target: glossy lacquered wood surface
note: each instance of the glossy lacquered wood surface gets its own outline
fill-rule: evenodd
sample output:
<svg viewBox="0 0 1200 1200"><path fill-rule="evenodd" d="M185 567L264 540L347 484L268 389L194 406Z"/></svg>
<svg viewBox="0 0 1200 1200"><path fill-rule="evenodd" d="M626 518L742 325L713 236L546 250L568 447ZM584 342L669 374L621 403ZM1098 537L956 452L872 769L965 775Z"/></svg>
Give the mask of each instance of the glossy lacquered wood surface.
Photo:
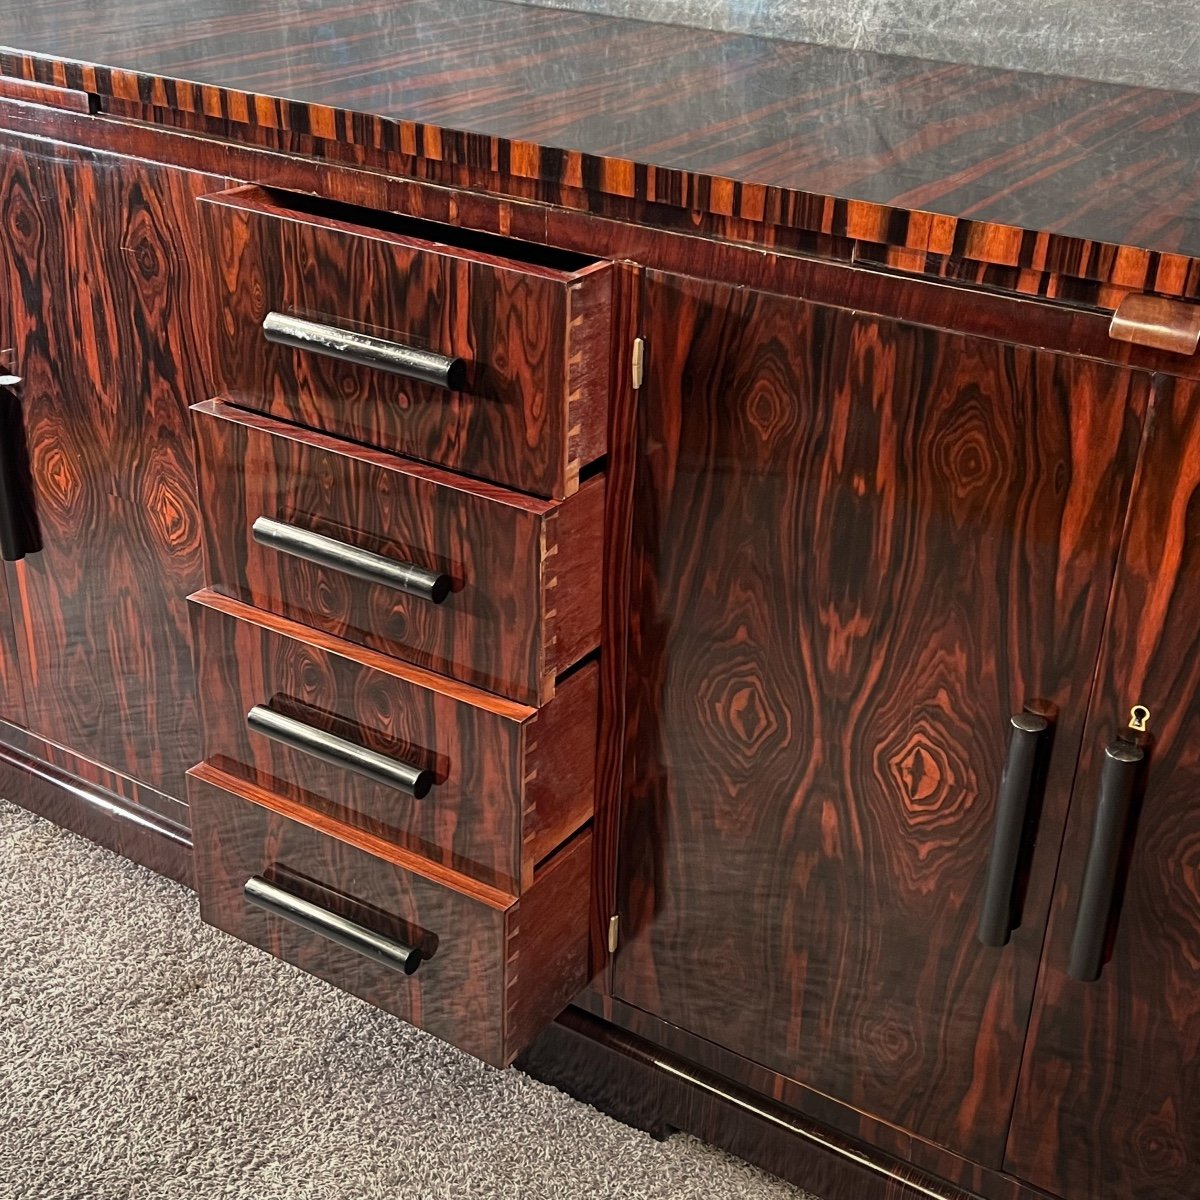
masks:
<svg viewBox="0 0 1200 1200"><path fill-rule="evenodd" d="M1157 388L1119 568L1096 694L1088 723L1006 1162L1011 1170L1070 1200L1168 1200L1200 1194L1200 756L1200 638L1195 615L1200 586L1200 388L1163 379ZM1096 805L1104 746L1126 730L1134 705L1150 709L1150 735L1110 923L1106 960L1098 982L1069 979L1066 969Z"/></svg>
<svg viewBox="0 0 1200 1200"><path fill-rule="evenodd" d="M987 1165L1000 1164L1070 786L1138 442L1147 378L1104 365L867 317L831 307L648 273L643 324L653 351L642 399L635 506L626 775L618 891L624 928L613 984L617 997L866 1112ZM1056 736L1019 928L1006 948L980 946L974 932L1012 714L1029 704L1056 714Z"/></svg>
<svg viewBox="0 0 1200 1200"><path fill-rule="evenodd" d="M912 273L878 269L846 270L846 263L865 252L863 243L743 219L689 211L668 205L607 197L601 216L587 209L596 197L573 187L529 184L515 190L512 179L465 166L434 172L433 164L391 160L387 171L348 169L347 162L362 166L366 160L348 148L340 159L336 144L298 133L279 140L288 153L191 134L138 120L121 120L0 102L0 127L41 130L48 136L185 166L189 170L221 172L293 192L311 193L389 213L399 213L612 259L632 260L647 267L740 283L791 295L833 288L844 306L1121 362L1194 378L1200 376L1198 361L1110 339L1110 314L1073 304L1115 307L1128 288L1104 283L1113 259L1091 259L1077 246L1060 266L1074 276L1039 270L987 270L998 286L1035 294L1018 298L995 291L950 285ZM620 333L629 325L615 322L618 333L613 355L629 353ZM1042 302L1042 295L1065 297L1074 303ZM1127 287L1140 282L1122 267ZM410 167L416 177L392 173ZM970 261L956 260L965 271Z"/></svg>
<svg viewBox="0 0 1200 1200"><path fill-rule="evenodd" d="M796 1184L807 1195L818 1195L824 1200L978 1200L985 1192L952 1185L893 1156L874 1150L790 1111L775 1095L742 1086L690 1057L665 1049L661 1040L644 1038L571 1006L517 1061L515 1066L622 1121L642 1129L661 1140L680 1130L724 1149ZM1038 1193L1012 1190L1002 1200L1046 1200Z"/></svg>
<svg viewBox="0 0 1200 1200"><path fill-rule="evenodd" d="M1173 294L1200 290L1195 209L1199 99L1187 95L840 50L476 0L371 0L299 7L279 0L127 3L95 7L82 0L26 5L10 0L0 10L0 68L6 73L85 90L118 105L152 105L159 119L224 120L235 138L266 129L455 169L486 170L503 179L561 184L602 196L629 198L989 262L1103 276Z"/></svg>
<svg viewBox="0 0 1200 1200"><path fill-rule="evenodd" d="M200 757L185 598L203 579L188 406L206 394L209 296L197 228L194 197L219 185L216 178L6 133L0 139L0 204L5 228L0 248L5 325L11 333L13 370L23 381L13 392L27 449L40 550L5 568L23 671L27 723L31 731L169 795L182 796L185 770Z"/></svg>
<svg viewBox="0 0 1200 1200"><path fill-rule="evenodd" d="M565 502L542 501L214 402L194 408L208 586L238 599L533 706L553 696L556 677L599 642L604 481L597 476ZM255 541L251 529L260 517L321 535L399 563L408 563L451 579L450 595L438 602L308 561Z"/></svg>
<svg viewBox="0 0 1200 1200"><path fill-rule="evenodd" d="M195 814L195 879L203 919L399 1016L493 1064L506 1066L586 982L588 884L591 844L586 832L561 851L520 899L434 868L358 831L320 820L309 812L203 764L190 772L189 795ZM264 876L294 894L380 934L420 949L425 957L413 975L405 975L247 904L242 889L252 876Z"/></svg>
<svg viewBox="0 0 1200 1200"><path fill-rule="evenodd" d="M561 268L521 259L515 243L511 259L454 245L454 228L422 229L420 238L361 223L383 216L349 210L334 218L305 211L303 199L245 187L202 203L216 283L217 370L224 394L233 402L539 495L559 498L578 490L580 469L604 453L609 371L611 268L572 254ZM265 341L261 323L273 311L335 325L465 361L467 378L462 390L452 390Z"/></svg>
<svg viewBox="0 0 1200 1200"><path fill-rule="evenodd" d="M96 781L80 777L46 760L44 756L26 753L9 742L9 729L0 730L0 794L61 827L70 830L156 872L191 886L191 831Z"/></svg>
<svg viewBox="0 0 1200 1200"><path fill-rule="evenodd" d="M518 705L206 591L192 598L205 758L250 781L492 885L514 891L531 880L535 865L591 817L593 803L596 712L596 667L592 663L566 679L553 700L540 710ZM419 799L249 730L245 716L254 705L263 705L348 741L434 774L432 790Z"/></svg>

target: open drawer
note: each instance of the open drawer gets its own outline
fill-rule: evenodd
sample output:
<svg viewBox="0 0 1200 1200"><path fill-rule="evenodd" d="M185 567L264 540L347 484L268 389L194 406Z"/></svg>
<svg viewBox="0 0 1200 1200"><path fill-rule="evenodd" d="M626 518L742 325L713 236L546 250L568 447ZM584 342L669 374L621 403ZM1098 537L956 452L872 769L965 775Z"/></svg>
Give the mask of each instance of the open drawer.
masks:
<svg viewBox="0 0 1200 1200"><path fill-rule="evenodd" d="M195 883L203 920L386 1010L496 1066L508 1065L587 983L587 943L591 850L591 831L581 832L540 868L531 887L519 898L427 863L364 832L324 820L302 806L227 775L207 762L189 771L188 792L193 819Z"/></svg>
<svg viewBox="0 0 1200 1200"><path fill-rule="evenodd" d="M221 390L233 403L545 497L562 498L578 490L580 470L605 452L611 349L612 266L579 254L254 186L243 186L200 200L217 289L216 364Z"/></svg>
<svg viewBox="0 0 1200 1200"><path fill-rule="evenodd" d="M593 816L599 668L590 661L561 682L555 698L539 709L516 704L206 590L190 598L205 759L236 776L487 885L519 893L532 881L539 865Z"/></svg>
<svg viewBox="0 0 1200 1200"><path fill-rule="evenodd" d="M604 477L597 475L566 501L541 500L214 401L193 407L208 584L224 594L526 704L541 705L554 696L556 678L597 646L600 633Z"/></svg>

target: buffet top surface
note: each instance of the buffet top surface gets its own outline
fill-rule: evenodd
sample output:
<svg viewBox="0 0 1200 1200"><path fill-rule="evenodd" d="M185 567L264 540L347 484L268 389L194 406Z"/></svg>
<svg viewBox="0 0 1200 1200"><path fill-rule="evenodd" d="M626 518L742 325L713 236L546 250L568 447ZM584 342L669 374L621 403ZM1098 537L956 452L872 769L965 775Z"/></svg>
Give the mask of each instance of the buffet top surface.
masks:
<svg viewBox="0 0 1200 1200"><path fill-rule="evenodd" d="M420 158L484 157L499 172L620 196L947 254L963 253L964 240L986 228L993 244L988 260L1038 267L1035 233L1071 239L1067 253L1094 253L1096 243L1167 256L1173 274L1192 271L1200 254L1200 96L834 49L483 0L45 0L37 5L0 1L0 72L173 110L363 144L394 145Z"/></svg>

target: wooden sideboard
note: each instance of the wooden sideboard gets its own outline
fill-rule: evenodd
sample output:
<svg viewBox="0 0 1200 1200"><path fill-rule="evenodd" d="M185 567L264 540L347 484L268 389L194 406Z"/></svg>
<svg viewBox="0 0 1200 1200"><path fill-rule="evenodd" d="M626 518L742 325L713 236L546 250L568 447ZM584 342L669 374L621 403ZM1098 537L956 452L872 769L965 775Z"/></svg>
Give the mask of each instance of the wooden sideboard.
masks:
<svg viewBox="0 0 1200 1200"><path fill-rule="evenodd" d="M1200 594L1200 256L1194 213L1200 98L759 41L474 0L296 10L219 0L188 16L173 0L96 14L68 0L35 10L0 3L0 350L4 352L0 517L0 787L13 799L195 888L204 919L490 1061L522 1067L651 1130L689 1129L835 1200L863 1196L1175 1200L1200 1191L1200 639L1190 598Z"/></svg>

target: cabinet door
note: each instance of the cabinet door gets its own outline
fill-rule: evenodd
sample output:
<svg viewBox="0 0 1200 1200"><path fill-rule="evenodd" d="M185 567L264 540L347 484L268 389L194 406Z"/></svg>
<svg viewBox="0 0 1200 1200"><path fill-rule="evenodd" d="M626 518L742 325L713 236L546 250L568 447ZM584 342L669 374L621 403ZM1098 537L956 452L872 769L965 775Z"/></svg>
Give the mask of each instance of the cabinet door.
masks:
<svg viewBox="0 0 1200 1200"><path fill-rule="evenodd" d="M18 391L42 550L6 568L23 668L28 726L32 732L176 797L183 796L183 771L199 758L185 597L203 581L187 407L204 396L202 357L207 338L201 320L210 302L199 278L202 262L196 254L194 195L217 184L214 180L135 160L5 133L0 134L0 203L4 232L2 247L15 372L24 380Z"/></svg>
<svg viewBox="0 0 1200 1200"><path fill-rule="evenodd" d="M990 1165L1001 1162L1049 899L1144 412L1148 378L1101 364L777 296L650 274L645 297L649 368L642 396L634 522L627 744L619 893L625 936L614 967L615 993L624 1000L826 1094ZM1026 855L1019 924L1006 947L982 946L975 936L1012 716L1030 705L1055 717L1044 788L1032 799L1036 844Z"/></svg>
<svg viewBox="0 0 1200 1200"><path fill-rule="evenodd" d="M1078 1200L1173 1200L1200 1195L1200 574L1200 385L1163 379L1155 395L1116 582L1092 711L1089 717L1036 997L1006 1165L1045 1189ZM1134 705L1150 710L1150 736L1135 784L1129 821L1112 832L1123 851L1107 914L1108 931L1099 980L1081 981L1068 975L1087 861L1091 852L1105 748L1126 729Z"/></svg>

